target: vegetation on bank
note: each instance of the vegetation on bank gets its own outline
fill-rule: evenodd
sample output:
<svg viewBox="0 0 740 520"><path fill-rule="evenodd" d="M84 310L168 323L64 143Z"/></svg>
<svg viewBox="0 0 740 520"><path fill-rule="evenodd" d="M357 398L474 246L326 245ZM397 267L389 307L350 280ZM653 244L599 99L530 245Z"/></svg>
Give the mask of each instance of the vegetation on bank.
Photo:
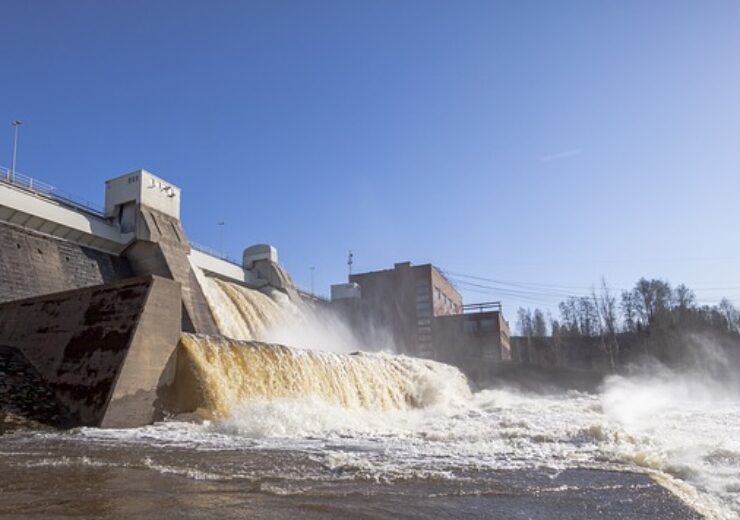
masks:
<svg viewBox="0 0 740 520"><path fill-rule="evenodd" d="M615 369L619 366L648 356L670 365L684 364L694 366L705 366L710 363L713 369L727 365L740 356L740 312L725 298L717 305L699 305L693 291L682 284L673 288L666 280L641 278L632 289L616 295L603 280L600 287L587 296L569 298L559 304L559 317L555 318L537 309L518 309L517 326L520 335L519 344L530 361L535 356L539 364ZM591 363L583 363L588 357Z"/></svg>

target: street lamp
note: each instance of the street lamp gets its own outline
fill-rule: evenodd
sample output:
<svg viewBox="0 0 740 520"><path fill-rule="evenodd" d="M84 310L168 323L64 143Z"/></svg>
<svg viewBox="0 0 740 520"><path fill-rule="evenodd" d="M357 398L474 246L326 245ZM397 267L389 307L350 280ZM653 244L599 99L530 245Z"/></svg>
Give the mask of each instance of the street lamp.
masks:
<svg viewBox="0 0 740 520"><path fill-rule="evenodd" d="M224 257L225 255L224 251L223 232L223 228L225 224L225 222L221 221L219 223L218 221L219 231L219 243L221 256Z"/></svg>
<svg viewBox="0 0 740 520"><path fill-rule="evenodd" d="M15 174L17 148L17 146L19 128L22 124L22 121L18 120L15 120L10 123L14 129L13 149L12 154L12 158L11 169L9 177L9 181L13 182Z"/></svg>

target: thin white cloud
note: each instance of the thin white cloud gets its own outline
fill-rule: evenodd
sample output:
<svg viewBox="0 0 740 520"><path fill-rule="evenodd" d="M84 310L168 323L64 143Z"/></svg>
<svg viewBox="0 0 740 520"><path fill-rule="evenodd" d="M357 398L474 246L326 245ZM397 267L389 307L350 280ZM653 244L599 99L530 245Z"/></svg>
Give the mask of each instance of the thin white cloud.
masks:
<svg viewBox="0 0 740 520"><path fill-rule="evenodd" d="M541 162L549 162L561 160L573 157L581 154L583 150L579 148L577 148L543 156L539 158Z"/></svg>

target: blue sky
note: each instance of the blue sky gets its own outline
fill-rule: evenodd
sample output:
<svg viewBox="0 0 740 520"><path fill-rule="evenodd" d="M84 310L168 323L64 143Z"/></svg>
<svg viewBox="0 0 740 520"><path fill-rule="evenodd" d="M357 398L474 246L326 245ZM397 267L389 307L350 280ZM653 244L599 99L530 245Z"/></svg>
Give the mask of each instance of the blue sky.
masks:
<svg viewBox="0 0 740 520"><path fill-rule="evenodd" d="M0 165L10 163L11 119L23 119L17 169L87 199L102 201L104 180L143 166L183 188L183 221L191 240L220 248L218 222L224 221L223 247L234 258L249 244L268 241L279 248L281 259L298 283L308 288L313 265L318 293L346 278L346 250L354 250L356 271L383 269L398 261L431 262L453 272L500 280L505 284L479 281L500 291L460 285L467 302L502 299L511 321L518 306L554 306L563 295L584 293L603 276L615 289L630 287L639 276L660 277L694 287L701 301L714 302L723 294L740 303L740 15L738 2L471 2L412 2L82 1L0 0L4 28L0 33Z"/></svg>

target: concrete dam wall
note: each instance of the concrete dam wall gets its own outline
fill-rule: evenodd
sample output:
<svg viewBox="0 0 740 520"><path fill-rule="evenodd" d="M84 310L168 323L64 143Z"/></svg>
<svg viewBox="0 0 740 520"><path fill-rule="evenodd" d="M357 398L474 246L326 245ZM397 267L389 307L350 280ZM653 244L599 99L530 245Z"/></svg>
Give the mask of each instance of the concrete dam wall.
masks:
<svg viewBox="0 0 740 520"><path fill-rule="evenodd" d="M194 250L180 222L180 189L142 169L106 182L105 209L99 212L56 197L52 191L41 192L10 179L0 180L0 418L10 415L57 427L89 426L124 427L144 425L163 418L168 410L168 394L177 367L177 349L182 333L218 335L219 331L200 282L212 275L255 290L283 292L287 298L299 298L288 275L277 263L277 251L268 244L247 248L241 265L211 253Z"/></svg>
<svg viewBox="0 0 740 520"><path fill-rule="evenodd" d="M180 336L180 286L173 281L151 276L105 285L68 291L0 304L0 347L7 361L12 361L12 365L0 366L0 372L5 380L15 374L20 367L34 377L30 380L16 382L21 386L31 384L53 395L52 417L48 410L37 411L38 400L34 392L18 393L12 388L3 388L2 402L11 412L53 425L117 426L142 425L162 417L162 393L172 381L174 365L174 351Z"/></svg>
<svg viewBox="0 0 740 520"><path fill-rule="evenodd" d="M125 258L95 250L84 246L5 223L0 222L0 302L11 301L17 299L106 283L125 279L133 275L129 263Z"/></svg>

